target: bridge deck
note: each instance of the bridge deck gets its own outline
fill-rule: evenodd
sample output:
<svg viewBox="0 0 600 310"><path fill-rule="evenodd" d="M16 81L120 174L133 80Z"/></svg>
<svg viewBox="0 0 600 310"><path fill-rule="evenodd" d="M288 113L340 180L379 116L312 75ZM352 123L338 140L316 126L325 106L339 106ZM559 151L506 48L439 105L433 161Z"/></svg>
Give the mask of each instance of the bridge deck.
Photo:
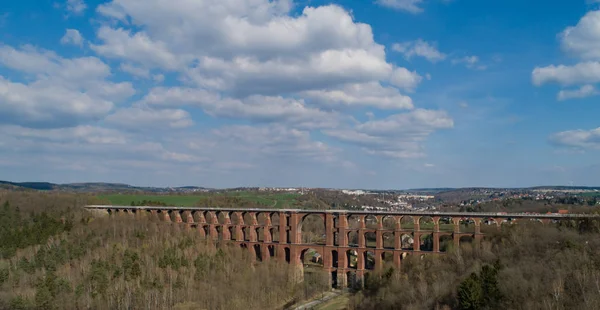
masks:
<svg viewBox="0 0 600 310"><path fill-rule="evenodd" d="M427 211L364 211L342 210L317 210L295 209L271 209L249 208L215 208L193 207L163 206L149 206L103 205L86 205L85 209L117 209L140 210L167 210L190 211L215 211L238 212L299 212L307 214L320 214L324 213L345 214L352 215L352 214L375 215L414 216L460 217L467 217L484 218L488 217L501 218L524 218L539 219L543 218L550 219L583 219L587 218L594 219L600 219L600 214L542 214L520 213L505 213L483 212L449 212Z"/></svg>

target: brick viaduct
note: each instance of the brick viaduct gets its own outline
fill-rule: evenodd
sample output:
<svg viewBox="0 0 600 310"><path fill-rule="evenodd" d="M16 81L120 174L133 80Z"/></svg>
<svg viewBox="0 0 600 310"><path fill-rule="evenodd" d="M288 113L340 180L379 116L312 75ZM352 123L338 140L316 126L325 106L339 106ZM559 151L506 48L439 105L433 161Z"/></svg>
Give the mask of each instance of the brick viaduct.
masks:
<svg viewBox="0 0 600 310"><path fill-rule="evenodd" d="M323 268L332 275L332 286L345 287L350 279L362 279L366 270L382 268L386 260L399 268L407 255L439 255L445 251L445 244L449 243L458 246L464 241L474 242L477 246L488 229L500 229L501 225L527 220L539 221L544 224L560 220L570 220L597 217L593 215L573 214L530 214L411 212L380 212L333 210L265 209L232 209L175 207L133 206L92 205L85 208L116 214L149 215L160 220L185 224L198 230L200 234L211 239L234 242L256 254L251 256L262 261L277 258L302 268L305 252L311 248L322 255ZM308 217L317 217L317 221L324 223L324 240L308 241L302 236L302 226ZM351 257L356 257L353 263Z"/></svg>

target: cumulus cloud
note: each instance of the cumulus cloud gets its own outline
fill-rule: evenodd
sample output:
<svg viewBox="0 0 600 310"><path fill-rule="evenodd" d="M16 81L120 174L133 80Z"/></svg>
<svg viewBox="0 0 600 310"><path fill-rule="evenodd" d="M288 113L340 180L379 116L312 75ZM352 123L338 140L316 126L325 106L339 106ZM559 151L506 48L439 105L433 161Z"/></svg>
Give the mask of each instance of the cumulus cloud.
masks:
<svg viewBox="0 0 600 310"><path fill-rule="evenodd" d="M376 3L382 6L387 7L392 9L406 11L415 14L423 12L423 10L420 6L423 2L423 0L376 0Z"/></svg>
<svg viewBox="0 0 600 310"><path fill-rule="evenodd" d="M122 63L119 68L122 71L130 74L137 77L145 78L149 78L150 76L150 70L146 68L136 66L129 63Z"/></svg>
<svg viewBox="0 0 600 310"><path fill-rule="evenodd" d="M594 86L587 84L589 85L584 85L579 88L580 89L568 90L562 90L558 93L557 98L559 101L577 98L583 98L593 96L598 94L598 92Z"/></svg>
<svg viewBox="0 0 600 310"><path fill-rule="evenodd" d="M143 107L132 107L118 110L114 113L106 117L106 123L114 125L123 128L138 130L149 128L157 127L162 129L167 128L184 128L193 125L193 122L190 115L187 111L179 109L161 109L157 110Z"/></svg>
<svg viewBox="0 0 600 310"><path fill-rule="evenodd" d="M559 132L554 134L550 137L550 141L555 144L559 146L563 146L568 147L579 149L600 149L600 127L595 129L587 130L574 130Z"/></svg>
<svg viewBox="0 0 600 310"><path fill-rule="evenodd" d="M590 11L582 17L576 25L567 27L564 31L559 34L562 49L567 52L582 59L593 60L600 60L600 11Z"/></svg>
<svg viewBox="0 0 600 310"><path fill-rule="evenodd" d="M70 12L77 15L81 14L85 11L87 7L86 3L82 0L67 0L66 3L66 9Z"/></svg>
<svg viewBox="0 0 600 310"><path fill-rule="evenodd" d="M402 94L395 88L382 86L379 82L370 82L372 83L352 84L348 84L344 85L339 88L307 91L301 94L310 100L311 103L319 106L348 107L371 107L390 110L397 109L413 109L413 104L411 98Z"/></svg>
<svg viewBox="0 0 600 310"><path fill-rule="evenodd" d="M467 68L471 69L480 70L484 70L488 67L480 64L480 60L478 56L471 55L473 56L466 56L461 58L457 58L452 60L452 64L464 64Z"/></svg>
<svg viewBox="0 0 600 310"><path fill-rule="evenodd" d="M370 120L364 123L359 124L353 128L349 129L343 129L323 130L325 134L342 141L360 146L369 154L380 155L385 157L398 158L403 158L420 157L425 156L424 149L422 143L427 137L437 130L454 128L454 120L443 111L417 109L407 113L395 114L383 119L375 120Z"/></svg>
<svg viewBox="0 0 600 310"><path fill-rule="evenodd" d="M564 85L571 85L585 83L596 83L600 81L600 62L594 62L582 62L572 66L560 65L552 65L544 67L536 67L532 73L532 80L535 86L539 86L545 83L554 82Z"/></svg>
<svg viewBox="0 0 600 310"><path fill-rule="evenodd" d="M11 81L4 77L0 76L0 120L5 123L39 127L72 126L89 121L101 119L113 109L114 103L133 95L134 91L132 85L127 82L115 83L105 80L110 74L110 68L98 58L92 57L87 57L68 59L61 57L52 52L36 49L30 46L26 46L19 50L5 45L0 47L0 61L3 65L20 73L33 76L34 80L27 84Z"/></svg>
<svg viewBox="0 0 600 310"><path fill-rule="evenodd" d="M83 44L84 39L83 38L79 31L75 29L67 29L64 36L61 38L60 43L63 44L71 44L76 45L81 47Z"/></svg>
<svg viewBox="0 0 600 310"><path fill-rule="evenodd" d="M446 57L446 55L438 50L435 43L429 43L421 39L416 39L418 40L400 43L396 43L392 45L392 50L402 53L406 59L410 60L413 56L417 56L425 58L429 61L433 63L444 60Z"/></svg>
<svg viewBox="0 0 600 310"><path fill-rule="evenodd" d="M565 100L575 98L582 98L596 95L597 92L593 84L600 82L600 36L600 11L590 11L583 16L575 26L569 26L558 35L561 45L562 50L567 53L580 59L581 62L571 65L550 65L543 67L535 67L532 73L532 81L534 85L539 86L543 84L553 82L564 86L573 85L581 85L579 89L571 90L561 90L557 95L557 100Z"/></svg>
<svg viewBox="0 0 600 310"><path fill-rule="evenodd" d="M337 119L337 115L332 113L309 107L300 99L285 98L280 96L273 97L258 95L253 95L240 99L222 97L218 94L204 90L192 88L173 87L169 88L158 87L153 89L142 99L140 103L161 107L167 106L192 105L200 107L207 113L216 117L236 119L247 119L259 122L275 122L286 123L302 127L317 128L335 126Z"/></svg>

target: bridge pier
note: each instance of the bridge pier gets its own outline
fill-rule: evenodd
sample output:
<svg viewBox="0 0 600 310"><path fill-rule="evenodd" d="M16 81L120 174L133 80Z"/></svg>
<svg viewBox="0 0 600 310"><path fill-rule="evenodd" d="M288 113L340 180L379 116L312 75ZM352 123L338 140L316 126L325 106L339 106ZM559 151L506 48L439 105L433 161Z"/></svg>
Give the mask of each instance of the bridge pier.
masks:
<svg viewBox="0 0 600 310"><path fill-rule="evenodd" d="M338 287L346 287L349 283L348 273L356 273L356 281L363 282L367 265L366 252L374 252L374 269L381 270L384 264L383 253L392 253L394 266L401 268L404 255L408 253L419 256L423 254L440 255L440 235L452 235L455 248L459 246L461 236L473 236L474 246L479 247L484 235L481 231L481 220L493 218L499 229L503 219L510 219L512 224L516 220L537 219L548 225L552 220L593 218L600 219L599 215L552 215L498 214L469 213L448 213L444 214L427 212L383 212L375 214L378 224L376 229L367 229L365 218L375 212L326 210L318 211L298 210L242 209L190 208L143 206L86 206L92 210L104 210L112 216L135 215L147 214L152 218L196 228L200 236L213 240L221 238L225 241L233 239L252 251L251 259L255 261L257 252L262 261L270 261L272 251L278 259L289 262L292 266L291 278L295 281L303 281L303 263L300 258L303 251L309 248L316 248L323 257L323 270L330 275L329 281L336 282ZM317 214L323 219L325 228L325 244L305 244L302 238L302 222L310 214ZM348 241L348 217L353 215L358 216L360 220L358 231L358 246L349 247ZM431 233L433 238L433 251L421 251L421 237ZM431 216L433 220L433 231L421 231L419 222L422 216ZM441 217L450 218L453 224L453 232L440 231L439 221ZM474 221L474 232L461 233L460 222L462 218ZM414 242L411 249L402 249L402 234L412 234ZM365 236L367 231L376 233L375 249L368 248ZM385 249L384 238L390 232L394 237L394 249ZM391 215L395 220L395 228L385 229L382 219ZM413 218L414 227L402 227L401 220L405 215ZM356 269L349 264L349 250L357 253ZM260 225L257 220L257 214L268 214L264 223ZM279 232L277 241L273 241L272 232L276 227ZM273 224L270 216L276 212L280 219ZM242 216L247 212L250 216L250 221L246 224ZM222 225L218 222L217 214L221 214L225 217ZM238 218L237 223L231 223L230 212ZM248 241L244 236L243 227L249 228ZM263 229L261 241L258 240L257 229ZM210 217L208 224L205 214Z"/></svg>

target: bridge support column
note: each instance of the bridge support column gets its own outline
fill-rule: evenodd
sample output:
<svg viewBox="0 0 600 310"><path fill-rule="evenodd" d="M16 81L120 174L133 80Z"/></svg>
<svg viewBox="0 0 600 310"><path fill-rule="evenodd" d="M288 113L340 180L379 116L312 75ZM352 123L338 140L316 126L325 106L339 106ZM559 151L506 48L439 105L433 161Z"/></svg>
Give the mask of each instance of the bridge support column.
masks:
<svg viewBox="0 0 600 310"><path fill-rule="evenodd" d="M175 214L175 222L178 223L183 223L182 216L181 218L181 213L178 211L177 210L173 211Z"/></svg>
<svg viewBox="0 0 600 310"><path fill-rule="evenodd" d="M421 241L420 236L421 238L421 233L416 231L414 232L413 241L413 251L420 251L420 247Z"/></svg>
<svg viewBox="0 0 600 310"><path fill-rule="evenodd" d="M287 237L288 237L289 226L288 225L288 215L284 212L279 212L279 243L281 244L285 244L289 242Z"/></svg>
<svg viewBox="0 0 600 310"><path fill-rule="evenodd" d="M335 230L334 223L334 216L333 214L328 212L329 213L325 213L325 224L326 244L328 246L333 246L334 242L334 228Z"/></svg>
<svg viewBox="0 0 600 310"><path fill-rule="evenodd" d="M164 210L160 212L164 213L163 214L163 220L166 222L171 222L171 218L169 212L169 211Z"/></svg>
<svg viewBox="0 0 600 310"><path fill-rule="evenodd" d="M345 212L341 212L339 213L338 214L338 243L340 247L347 247L348 245L348 238L347 231L348 225L347 216ZM340 257L342 256L338 251L338 256ZM345 257L346 254L344 250L343 256Z"/></svg>
<svg viewBox="0 0 600 310"><path fill-rule="evenodd" d="M393 262L395 267L399 270L401 267L401 253L399 252L394 252L393 255Z"/></svg>
<svg viewBox="0 0 600 310"><path fill-rule="evenodd" d="M383 234L381 230L377 230L376 233L376 248L379 249L383 249Z"/></svg>
<svg viewBox="0 0 600 310"><path fill-rule="evenodd" d="M440 235L439 231L434 231L432 235L433 239L433 252L440 252Z"/></svg>
<svg viewBox="0 0 600 310"><path fill-rule="evenodd" d="M347 279L347 275L345 269L338 269L337 272L337 285L339 289L345 288L348 286Z"/></svg>

